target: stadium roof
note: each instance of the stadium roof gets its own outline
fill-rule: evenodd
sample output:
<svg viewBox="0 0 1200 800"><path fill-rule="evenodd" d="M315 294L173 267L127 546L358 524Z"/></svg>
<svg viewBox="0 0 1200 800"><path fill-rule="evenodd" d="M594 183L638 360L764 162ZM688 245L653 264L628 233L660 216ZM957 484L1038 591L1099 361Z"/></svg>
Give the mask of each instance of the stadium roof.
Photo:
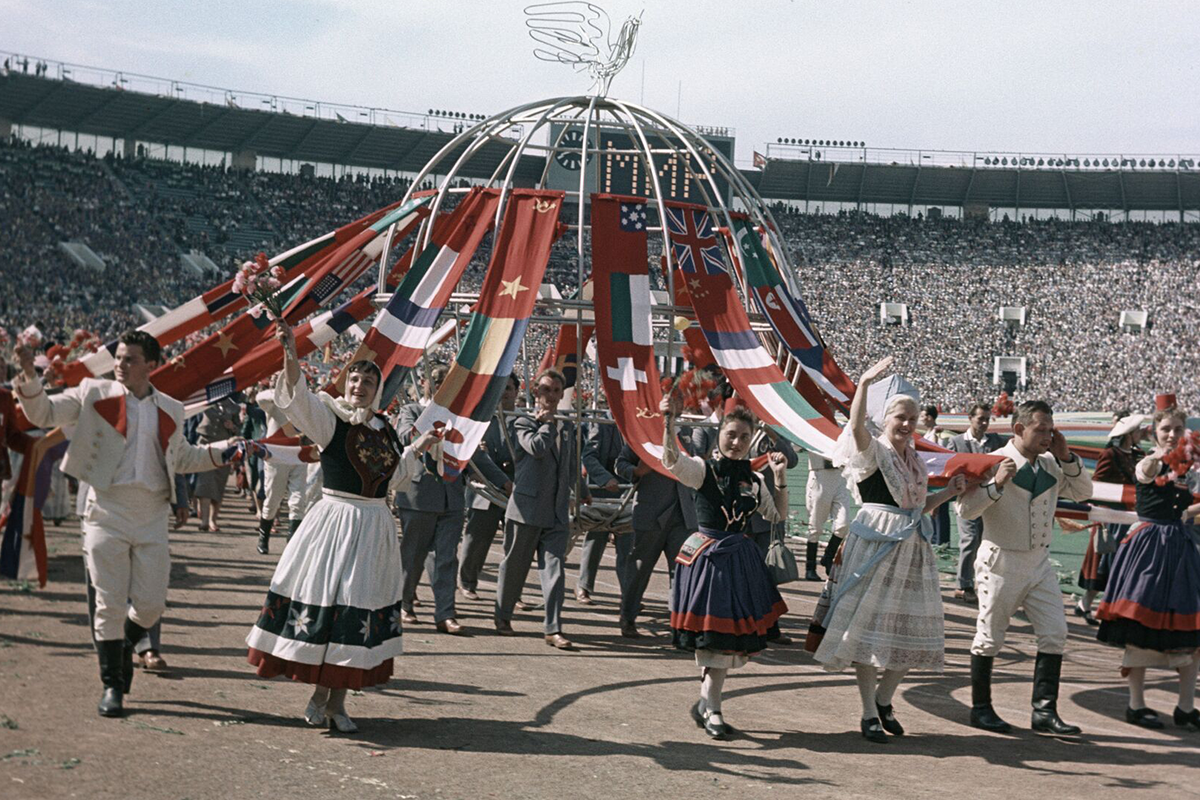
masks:
<svg viewBox="0 0 1200 800"><path fill-rule="evenodd" d="M234 153L250 150L261 156L417 173L454 135L431 126L424 128L360 123L318 116L238 107L237 102L211 103L12 72L0 79L0 119L20 125ZM488 178L510 149L503 141L486 144L462 173L471 178ZM543 157L524 156L515 175L518 185L531 184L539 178L546 164ZM446 118L439 123L449 125L457 121Z"/></svg>

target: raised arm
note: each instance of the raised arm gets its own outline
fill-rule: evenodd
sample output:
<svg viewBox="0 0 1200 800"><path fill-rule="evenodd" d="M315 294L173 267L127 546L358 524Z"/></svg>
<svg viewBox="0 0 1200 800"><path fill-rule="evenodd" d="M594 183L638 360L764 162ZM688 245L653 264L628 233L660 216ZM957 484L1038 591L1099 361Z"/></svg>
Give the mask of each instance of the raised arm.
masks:
<svg viewBox="0 0 1200 800"><path fill-rule="evenodd" d="M301 433L309 437L321 450L328 445L336 428L336 418L333 412L315 395L310 392L302 376L295 350L295 340L290 327L282 320L278 320L277 338L281 341L284 352L284 367L277 377L274 396L275 405Z"/></svg>
<svg viewBox="0 0 1200 800"><path fill-rule="evenodd" d="M704 459L679 452L675 422L677 414L681 411L682 401L671 391L661 400L660 409L664 418L664 435L662 463L680 482L692 489L699 489L703 484L707 468Z"/></svg>
<svg viewBox="0 0 1200 800"><path fill-rule="evenodd" d="M14 393L27 419L36 426L47 429L74 424L78 421L83 393L83 386L73 387L52 398L45 393L43 384L34 367L34 355L31 349L19 344L14 350L22 371L14 382Z"/></svg>
<svg viewBox="0 0 1200 800"><path fill-rule="evenodd" d="M889 355L866 370L861 377L851 405L848 425L853 435L856 447L861 452L868 448L872 436L866 425L866 411L868 399L868 387L892 366L893 358Z"/></svg>
<svg viewBox="0 0 1200 800"><path fill-rule="evenodd" d="M550 451L554 444L555 438L553 420L543 421L527 416L516 417L512 427L516 438L516 445L527 454L536 459L544 458Z"/></svg>

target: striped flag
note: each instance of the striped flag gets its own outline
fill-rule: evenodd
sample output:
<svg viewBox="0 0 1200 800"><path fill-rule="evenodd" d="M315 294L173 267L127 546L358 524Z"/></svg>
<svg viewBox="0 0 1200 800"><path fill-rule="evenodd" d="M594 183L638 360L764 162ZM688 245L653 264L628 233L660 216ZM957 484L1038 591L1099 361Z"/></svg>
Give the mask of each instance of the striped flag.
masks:
<svg viewBox="0 0 1200 800"><path fill-rule="evenodd" d="M281 430L271 436L255 441L267 450L269 460L278 465L295 466L319 462L319 451L315 444L305 442L301 436L288 436Z"/></svg>
<svg viewBox="0 0 1200 800"><path fill-rule="evenodd" d="M1072 502L1059 499L1055 513L1055 517L1083 522L1101 524L1134 525L1140 521L1136 512Z"/></svg>
<svg viewBox="0 0 1200 800"><path fill-rule="evenodd" d="M586 348L594 333L594 312L583 311L581 316L585 324L579 325L573 321L564 322L560 327L554 344L548 347L539 366L539 371L548 368L555 368L563 374L566 382L564 393L559 405L560 410L573 407L575 389L577 381L580 351L586 352ZM572 296L587 301L593 301L594 297L593 283L589 278L584 284L582 291Z"/></svg>
<svg viewBox="0 0 1200 800"><path fill-rule="evenodd" d="M492 225L499 198L499 190L473 188L460 202L455 209L435 222L429 245L419 255L400 281L388 303L378 314L351 361L368 359L379 366L384 377L383 407L387 406L399 391L407 372L419 362L432 335L438 319L485 235Z"/></svg>
<svg viewBox="0 0 1200 800"><path fill-rule="evenodd" d="M665 475L671 475L661 462L664 432L662 415L659 409L662 391L651 335L651 299L647 261L646 198L599 194L592 196L593 292L598 369L612 415L622 436L643 463Z"/></svg>
<svg viewBox="0 0 1200 800"><path fill-rule="evenodd" d="M386 214L286 283L275 295L284 309L284 317L293 325L325 304L362 274L380 255L385 239L381 234L394 223L399 229L395 241L401 240L417 225L424 214L429 198L424 196ZM162 365L152 373L151 380L159 391L181 400L188 398L234 368L263 338L273 323L267 314L254 315L248 312L200 343ZM218 391L222 391L227 382L222 382Z"/></svg>
<svg viewBox="0 0 1200 800"><path fill-rule="evenodd" d="M233 283L231 279L137 328L153 335L162 347L167 347L247 306L246 297L232 289ZM285 271L284 283L289 282L317 264L332 249L352 239L368 226L396 207L398 203L378 210L340 228L275 256L269 262L272 266L281 265ZM93 353L66 365L63 379L68 387L76 385L85 378L102 376L115 368L115 352L118 343L115 339Z"/></svg>
<svg viewBox="0 0 1200 800"><path fill-rule="evenodd" d="M707 208L690 204L668 203L666 225L670 234L672 253L686 283L701 329L716 362L738 394L761 420L790 441L809 451L824 454L830 453L840 431L838 427L810 405L787 380L752 330L746 313L729 274Z"/></svg>
<svg viewBox="0 0 1200 800"><path fill-rule="evenodd" d="M537 297L537 291L549 260L551 246L560 231L558 219L564 195L561 191L517 189L511 193L477 305L469 323L459 351L449 373L415 426L418 434L439 428L445 432L438 472L448 479L457 479L476 450L491 419L512 369Z"/></svg>
<svg viewBox="0 0 1200 800"><path fill-rule="evenodd" d="M1002 457L992 454L958 453L932 444L919 437L914 439L914 449L925 466L930 482L936 485L944 485L949 479L958 474L963 474L969 479L980 479L990 470L1002 461Z"/></svg>
<svg viewBox="0 0 1200 800"><path fill-rule="evenodd" d="M283 359L283 349L277 340L271 339L260 343L228 370L194 391L184 399L187 417L202 412L208 405L239 390L243 390L281 370ZM371 302L377 288L372 285L335 310L328 310L315 316L294 330L298 357L302 358L327 344L355 324L368 318L375 308Z"/></svg>
<svg viewBox="0 0 1200 800"><path fill-rule="evenodd" d="M810 380L835 403L840 411L846 412L855 390L854 383L836 364L816 332L809 312L801 299L792 295L763 242L763 237L756 231L748 218L740 214L733 217L734 230L727 238L730 249L742 268L756 306L769 321L778 338L801 366Z"/></svg>
<svg viewBox="0 0 1200 800"><path fill-rule="evenodd" d="M0 576L18 580L36 580L42 588L47 583L47 553L42 512L49 490L52 468L65 452L69 443L63 429L57 428L48 434L33 441L27 449L7 513L0 523L3 536L0 546Z"/></svg>

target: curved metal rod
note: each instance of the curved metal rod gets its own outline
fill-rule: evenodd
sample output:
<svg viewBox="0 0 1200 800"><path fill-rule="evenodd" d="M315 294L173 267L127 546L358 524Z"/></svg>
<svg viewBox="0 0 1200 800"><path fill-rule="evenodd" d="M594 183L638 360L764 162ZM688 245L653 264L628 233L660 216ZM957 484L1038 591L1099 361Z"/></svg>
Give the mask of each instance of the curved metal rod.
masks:
<svg viewBox="0 0 1200 800"><path fill-rule="evenodd" d="M500 195L495 216L495 230L499 231L512 181L513 176L521 155L532 136L545 124L548 117L559 108L570 105L583 99L579 97L571 97L567 98L561 98L540 114L536 122L530 125L529 130L522 138L511 155L511 162L500 189Z"/></svg>

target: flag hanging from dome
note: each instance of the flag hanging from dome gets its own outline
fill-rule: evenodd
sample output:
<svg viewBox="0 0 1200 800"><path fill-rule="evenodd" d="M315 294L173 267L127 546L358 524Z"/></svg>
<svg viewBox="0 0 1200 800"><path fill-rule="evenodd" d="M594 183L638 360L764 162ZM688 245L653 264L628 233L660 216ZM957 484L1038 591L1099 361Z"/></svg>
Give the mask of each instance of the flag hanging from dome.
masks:
<svg viewBox="0 0 1200 800"><path fill-rule="evenodd" d="M438 462L439 473L449 480L457 479L475 452L492 417L513 367L549 260L551 247L560 232L559 214L565 194L560 191L514 189L510 196L476 307L450 370L434 397L415 424L417 435L437 428L445 433Z"/></svg>

